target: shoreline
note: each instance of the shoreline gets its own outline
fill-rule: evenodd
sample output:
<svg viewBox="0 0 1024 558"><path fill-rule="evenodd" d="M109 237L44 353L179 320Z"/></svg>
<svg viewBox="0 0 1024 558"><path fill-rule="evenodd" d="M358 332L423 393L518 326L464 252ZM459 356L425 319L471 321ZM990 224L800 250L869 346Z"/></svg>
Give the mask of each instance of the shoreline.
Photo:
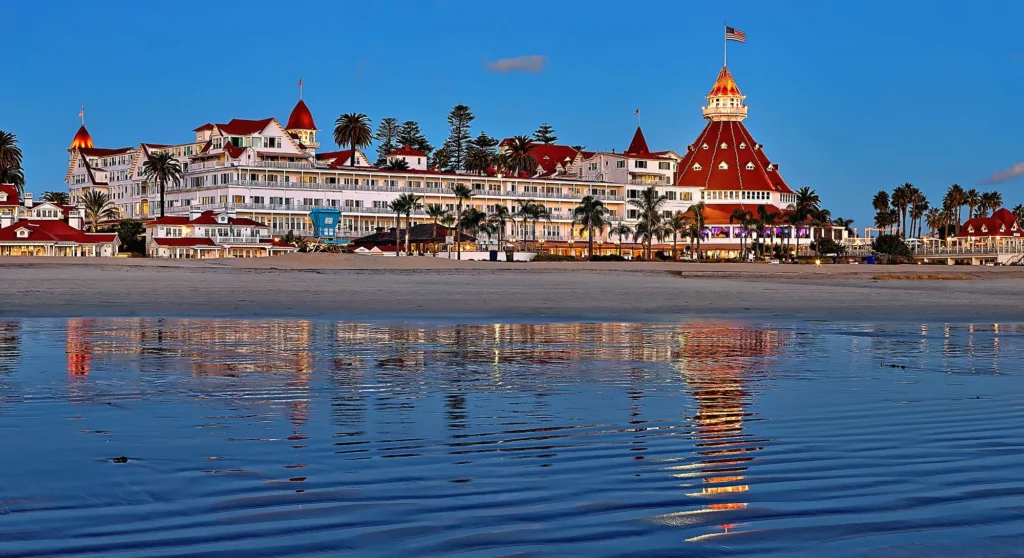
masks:
<svg viewBox="0 0 1024 558"><path fill-rule="evenodd" d="M528 322L585 321L662 322L686 320L805 321L907 323L1024 321L1024 267L805 265L608 262L547 262L525 263L460 262L426 257L393 258L321 254L298 254L258 259L198 260L0 258L0 318L134 317L275 319L294 318L368 321L473 321ZM872 278L891 273L895 281Z"/></svg>

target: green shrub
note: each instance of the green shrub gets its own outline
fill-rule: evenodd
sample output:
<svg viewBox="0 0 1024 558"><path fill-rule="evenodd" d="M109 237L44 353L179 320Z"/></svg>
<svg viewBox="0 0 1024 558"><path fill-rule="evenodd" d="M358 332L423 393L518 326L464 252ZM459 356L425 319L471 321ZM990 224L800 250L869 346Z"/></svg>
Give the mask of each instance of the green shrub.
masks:
<svg viewBox="0 0 1024 558"><path fill-rule="evenodd" d="M816 249L821 254L834 254L841 255L846 252L846 247L843 245L830 238L822 238L819 243L813 242L809 245L812 250Z"/></svg>
<svg viewBox="0 0 1024 558"><path fill-rule="evenodd" d="M904 258L909 258L912 254L911 250L907 244L896 235L887 234L878 236L872 243L872 247L874 251L883 254Z"/></svg>
<svg viewBox="0 0 1024 558"><path fill-rule="evenodd" d="M544 253L538 253L536 257L531 261L540 262L565 262L576 261L576 258L572 256Z"/></svg>
<svg viewBox="0 0 1024 558"><path fill-rule="evenodd" d="M626 259L622 256L614 254L609 255L597 255L592 258L592 261L626 261Z"/></svg>

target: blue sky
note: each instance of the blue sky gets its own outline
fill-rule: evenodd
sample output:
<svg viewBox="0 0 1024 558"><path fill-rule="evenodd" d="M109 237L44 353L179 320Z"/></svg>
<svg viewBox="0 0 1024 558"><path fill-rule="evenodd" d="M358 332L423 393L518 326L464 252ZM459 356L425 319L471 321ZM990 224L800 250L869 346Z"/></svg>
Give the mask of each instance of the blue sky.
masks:
<svg viewBox="0 0 1024 558"><path fill-rule="evenodd" d="M1018 135L1024 49L1016 38L1015 24L1024 14L1024 3L1014 2L679 2L520 2L430 1L378 2L215 2L0 2L0 31L5 47L4 87L0 87L0 128L19 135L30 192L63 188L67 146L77 128L79 105L85 101L87 125L98 147L123 147L141 142L176 143L190 140L191 129L207 121L275 116L284 121L297 98L296 80L303 75L306 99L326 140L334 118L341 112L365 112L377 123L384 116L417 120L435 146L447 135L445 116L455 103L469 104L477 118L472 129L500 137L531 132L544 120L554 125L561 143L585 144L591 149L625 149L637 124L632 113L638 105L650 148L684 151L703 126L699 109L722 63L722 27L725 22L748 33L747 44L730 43L729 65L751 109L746 124L792 187L812 186L835 215L855 218L858 228L869 222L871 194L910 181L936 201L949 184L988 188L977 183L1024 160ZM492 71L488 63L525 56L545 57L541 71ZM996 184L1008 206L1024 202L1024 176Z"/></svg>

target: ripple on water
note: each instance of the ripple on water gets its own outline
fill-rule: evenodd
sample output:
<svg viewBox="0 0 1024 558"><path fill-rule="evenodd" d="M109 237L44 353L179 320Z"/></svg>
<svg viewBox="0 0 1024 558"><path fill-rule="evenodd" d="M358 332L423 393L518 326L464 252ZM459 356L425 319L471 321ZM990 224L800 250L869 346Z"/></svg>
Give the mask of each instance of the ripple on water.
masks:
<svg viewBox="0 0 1024 558"><path fill-rule="evenodd" d="M673 324L370 324L292 320L157 320L142 318L0 321L0 434L17 456L0 461L0 556L293 556L313 554L410 555L740 555L805 554L872 555L1013 555L1024 528L1020 381L1024 327L1013 325L742 324L701 322Z"/></svg>

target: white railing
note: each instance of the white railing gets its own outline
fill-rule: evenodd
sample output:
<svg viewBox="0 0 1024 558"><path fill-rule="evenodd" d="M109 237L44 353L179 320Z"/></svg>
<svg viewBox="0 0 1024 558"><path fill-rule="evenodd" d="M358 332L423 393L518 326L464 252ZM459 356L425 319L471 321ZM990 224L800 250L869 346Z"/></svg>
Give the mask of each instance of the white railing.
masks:
<svg viewBox="0 0 1024 558"><path fill-rule="evenodd" d="M915 255L980 255L1005 254L1017 254L1024 253L1024 245L1015 245L991 246L984 245L980 246L962 246L920 247L915 251Z"/></svg>
<svg viewBox="0 0 1024 558"><path fill-rule="evenodd" d="M628 179L626 183L630 185L649 186L669 186L673 185L672 180L667 178L663 179Z"/></svg>
<svg viewBox="0 0 1024 558"><path fill-rule="evenodd" d="M244 244L247 245L259 244L264 240L268 240L272 237L237 236L213 236L212 238L215 243L225 245L223 244L240 245Z"/></svg>

